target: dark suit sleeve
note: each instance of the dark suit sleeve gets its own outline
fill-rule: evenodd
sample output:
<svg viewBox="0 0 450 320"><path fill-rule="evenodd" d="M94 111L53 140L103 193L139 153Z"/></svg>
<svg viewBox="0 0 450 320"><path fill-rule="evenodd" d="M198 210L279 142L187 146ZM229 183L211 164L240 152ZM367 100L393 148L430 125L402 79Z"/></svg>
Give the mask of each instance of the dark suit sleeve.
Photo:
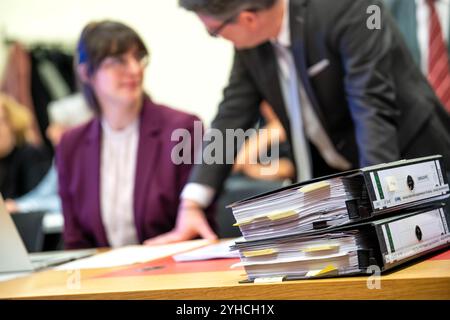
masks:
<svg viewBox="0 0 450 320"><path fill-rule="evenodd" d="M83 234L78 222L74 208L74 200L69 190L70 177L69 170L69 154L66 149L66 141L63 137L56 151L56 163L58 175L58 186L62 207L64 219L64 231L63 236L65 249L76 249L93 247L92 245Z"/></svg>
<svg viewBox="0 0 450 320"><path fill-rule="evenodd" d="M392 50L395 38L393 32L391 19L387 15L387 11L379 1L347 1L348 7L344 15L339 17L333 29L333 37L336 41L335 45L339 48L343 64L345 75L344 83L349 107L354 124L359 154L359 166L366 166L396 160L401 156L398 145L397 123L400 112L396 103L395 86L392 73ZM366 12L370 4L376 4L381 10L381 29L369 29L367 22L371 15Z"/></svg>
<svg viewBox="0 0 450 320"><path fill-rule="evenodd" d="M221 164L207 164L203 162L199 165L195 165L189 181L210 186L216 190L220 190L224 181L232 168L232 164L226 164L226 152L234 152L234 157L236 156L237 148L233 148L225 143L226 129L240 129L247 130L256 122L258 115L259 105L262 99L242 59L241 53L236 52L228 86L224 89L224 96L223 100L219 106L219 110L211 125L211 129L217 129L221 134L224 142L222 151ZM207 141L203 145L203 150L211 142ZM214 157L216 160L220 157Z"/></svg>

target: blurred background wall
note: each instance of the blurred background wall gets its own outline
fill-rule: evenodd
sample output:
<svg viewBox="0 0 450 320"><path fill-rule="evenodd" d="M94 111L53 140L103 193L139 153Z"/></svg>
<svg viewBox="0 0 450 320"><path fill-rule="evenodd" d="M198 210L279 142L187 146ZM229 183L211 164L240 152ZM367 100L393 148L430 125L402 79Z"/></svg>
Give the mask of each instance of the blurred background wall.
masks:
<svg viewBox="0 0 450 320"><path fill-rule="evenodd" d="M151 51L151 62L146 74L145 87L155 101L196 114L208 125L215 113L228 77L232 61L232 46L223 40L211 38L195 15L178 7L177 0L128 0L124 1L112 0L0 0L0 74L2 76L8 54L8 47L6 40L16 40L27 45L39 43L56 43L73 48L84 25L90 21L102 19L116 19L128 24L140 34Z"/></svg>

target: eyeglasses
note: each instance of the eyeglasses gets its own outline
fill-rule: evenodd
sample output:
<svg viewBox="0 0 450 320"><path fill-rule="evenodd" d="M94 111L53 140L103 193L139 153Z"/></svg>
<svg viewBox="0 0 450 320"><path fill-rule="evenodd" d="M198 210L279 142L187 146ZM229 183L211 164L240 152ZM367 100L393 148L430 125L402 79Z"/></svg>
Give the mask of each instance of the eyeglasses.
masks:
<svg viewBox="0 0 450 320"><path fill-rule="evenodd" d="M130 64L130 60L134 60L138 64L140 68L144 69L149 64L149 58L147 54L141 55L138 54L130 58L129 55L116 56L112 56L105 58L101 64L101 67L111 70L119 72L124 72L128 69Z"/></svg>
<svg viewBox="0 0 450 320"><path fill-rule="evenodd" d="M236 16L233 16L227 19L221 24L216 28L212 30L208 30L208 32L211 37L218 37L221 32L225 27L236 19Z"/></svg>

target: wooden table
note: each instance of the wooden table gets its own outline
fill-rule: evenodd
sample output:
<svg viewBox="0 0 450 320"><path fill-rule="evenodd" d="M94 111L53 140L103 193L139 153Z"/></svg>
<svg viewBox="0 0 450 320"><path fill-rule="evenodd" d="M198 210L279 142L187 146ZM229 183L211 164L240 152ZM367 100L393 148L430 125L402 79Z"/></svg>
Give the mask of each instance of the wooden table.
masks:
<svg viewBox="0 0 450 320"><path fill-rule="evenodd" d="M167 272L155 269L156 275L149 271L141 275L135 269L130 271L130 267L124 268L96 269L76 271L61 271L49 270L35 273L28 276L0 283L0 299L209 299L213 300L240 299L258 300L277 299L438 299L450 299L450 251L420 262L416 263L381 276L381 289L369 289L367 285L368 277L355 277L292 281L281 283L251 284L240 284L239 280L245 279L244 270L232 270L204 271L219 261L203 261L190 265L189 271ZM181 265L177 264L170 268L179 269ZM197 272L195 266L199 266Z"/></svg>

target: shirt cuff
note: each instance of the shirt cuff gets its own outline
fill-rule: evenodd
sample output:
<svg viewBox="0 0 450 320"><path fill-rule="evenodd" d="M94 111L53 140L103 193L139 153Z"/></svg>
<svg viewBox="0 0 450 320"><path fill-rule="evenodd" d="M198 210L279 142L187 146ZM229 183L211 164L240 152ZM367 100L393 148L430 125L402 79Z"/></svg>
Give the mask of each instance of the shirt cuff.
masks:
<svg viewBox="0 0 450 320"><path fill-rule="evenodd" d="M206 185L195 183L188 183L183 189L180 198L185 199L191 200L197 202L202 208L206 208L211 204L216 192L212 187Z"/></svg>

